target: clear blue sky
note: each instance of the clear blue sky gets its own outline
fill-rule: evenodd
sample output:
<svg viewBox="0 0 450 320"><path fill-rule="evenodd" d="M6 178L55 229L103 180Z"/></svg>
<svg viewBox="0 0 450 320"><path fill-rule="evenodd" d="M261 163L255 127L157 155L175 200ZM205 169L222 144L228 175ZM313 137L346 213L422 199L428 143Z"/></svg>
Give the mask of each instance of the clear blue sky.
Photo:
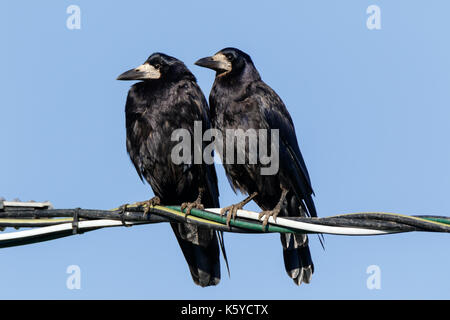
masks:
<svg viewBox="0 0 450 320"><path fill-rule="evenodd" d="M448 1L266 1L121 1L8 1L0 3L0 30L2 41L0 56L0 138L0 196L25 200L50 200L57 208L112 208L124 203L147 199L153 195L149 186L141 183L128 157L125 147L124 106L130 84L114 80L120 73L143 62L152 52L161 51L183 60L196 76L204 93L208 96L215 74L192 63L227 46L238 47L251 55L264 80L276 90L285 102L294 120L301 148L307 163L316 193L315 201L320 216L359 211L390 211L408 214L450 215L450 59ZM0 250L0 298L59 298L216 299L450 298L450 240L447 234L408 234L373 237L326 236L325 252L314 235L310 240L316 271L310 285L295 286L284 271L279 235L247 235L225 234L231 269L231 279L224 270L220 286L203 289L194 285L174 236L166 224L128 228L113 228L44 243ZM231 191L222 168L218 167L222 206L243 199ZM66 9L71 3L81 7L81 30L68 30ZM381 30L368 30L366 8L373 3L381 8ZM66 269L70 264L81 267L81 290L68 290ZM381 290L367 290L368 265L378 265L381 270ZM258 210L254 203L247 208Z"/></svg>

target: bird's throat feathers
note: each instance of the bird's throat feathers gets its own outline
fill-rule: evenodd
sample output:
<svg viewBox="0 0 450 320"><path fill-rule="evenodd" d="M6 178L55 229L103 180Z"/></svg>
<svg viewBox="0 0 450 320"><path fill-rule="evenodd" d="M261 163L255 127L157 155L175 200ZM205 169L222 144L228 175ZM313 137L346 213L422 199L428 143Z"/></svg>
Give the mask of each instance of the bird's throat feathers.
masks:
<svg viewBox="0 0 450 320"><path fill-rule="evenodd" d="M240 87L246 84L256 81L260 81L261 79L260 75L255 67L252 63L248 63L240 70L236 70L222 74L217 74L215 79L215 83L223 87Z"/></svg>
<svg viewBox="0 0 450 320"><path fill-rule="evenodd" d="M126 104L126 110L130 111L134 110L135 111L141 110L141 111L149 108L160 107L162 100L166 102L177 96L172 93L176 90L177 84L172 82L150 81L143 81L134 84L131 88L128 95L128 99L133 102Z"/></svg>

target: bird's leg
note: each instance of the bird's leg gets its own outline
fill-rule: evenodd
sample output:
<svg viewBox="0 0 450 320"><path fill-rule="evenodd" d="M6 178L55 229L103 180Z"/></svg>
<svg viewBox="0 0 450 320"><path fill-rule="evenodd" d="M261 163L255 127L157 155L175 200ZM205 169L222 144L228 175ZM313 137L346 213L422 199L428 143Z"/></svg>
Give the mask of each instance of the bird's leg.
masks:
<svg viewBox="0 0 450 320"><path fill-rule="evenodd" d="M137 206L143 206L144 208L144 214L143 212L144 217L150 212L150 208L157 205L160 205L161 201L159 197L157 196L154 197L146 201L138 202L134 204Z"/></svg>
<svg viewBox="0 0 450 320"><path fill-rule="evenodd" d="M191 210L194 208L198 209L203 210L204 208L203 204L201 203L203 194L205 190L203 190L205 189L201 187L198 189L199 193L197 199L193 202L185 202L181 204L181 211L184 211L186 208L185 216L190 215Z"/></svg>
<svg viewBox="0 0 450 320"><path fill-rule="evenodd" d="M264 231L266 225L267 225L269 217L273 217L274 221L276 221L276 218L281 210L281 207L286 198L286 196L288 192L288 190L282 187L282 193L279 201L275 207L271 210L267 210L263 211L259 214L258 219L260 219L264 216L264 220L262 226Z"/></svg>
<svg viewBox="0 0 450 320"><path fill-rule="evenodd" d="M241 209L255 197L256 197L258 193L256 192L255 192L242 201L236 204L235 204L222 208L220 214L222 216L227 212L228 212L227 217L227 221L226 223L228 227L231 220L231 218L236 219L237 212L240 208Z"/></svg>

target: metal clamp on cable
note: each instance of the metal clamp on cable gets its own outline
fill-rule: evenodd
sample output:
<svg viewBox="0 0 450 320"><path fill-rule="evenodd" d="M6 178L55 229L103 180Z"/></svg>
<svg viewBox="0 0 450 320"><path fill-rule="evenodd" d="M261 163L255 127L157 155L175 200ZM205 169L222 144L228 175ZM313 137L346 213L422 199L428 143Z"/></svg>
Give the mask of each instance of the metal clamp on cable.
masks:
<svg viewBox="0 0 450 320"><path fill-rule="evenodd" d="M42 202L28 201L23 202L18 199L16 199L12 201L7 201L3 198L0 198L0 205L1 205L0 209L2 210L6 210L9 208L21 208L26 209L24 208L33 209L53 209L53 207L51 203L47 201L46 202Z"/></svg>
<svg viewBox="0 0 450 320"><path fill-rule="evenodd" d="M79 230L78 226L79 220L79 212L81 208L76 208L73 215L73 219L72 224L73 234L79 234Z"/></svg>
<svg viewBox="0 0 450 320"><path fill-rule="evenodd" d="M131 225L127 224L126 225L125 216L126 211L128 208L128 204L126 204L121 206L120 205L119 211L120 209L119 214L121 218L122 225L126 227L131 227Z"/></svg>

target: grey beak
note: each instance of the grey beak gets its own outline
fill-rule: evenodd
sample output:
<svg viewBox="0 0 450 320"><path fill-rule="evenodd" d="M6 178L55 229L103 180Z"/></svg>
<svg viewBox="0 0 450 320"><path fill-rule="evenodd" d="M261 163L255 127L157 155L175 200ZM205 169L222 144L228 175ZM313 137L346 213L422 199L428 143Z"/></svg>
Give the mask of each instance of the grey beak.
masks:
<svg viewBox="0 0 450 320"><path fill-rule="evenodd" d="M118 77L117 80L143 80L158 79L161 77L161 73L159 69L157 69L153 66L147 63L145 63L135 68L125 72Z"/></svg>
<svg viewBox="0 0 450 320"><path fill-rule="evenodd" d="M216 61L211 57L204 57L206 58L199 59L199 60L195 62L195 65L215 70L220 70L221 64L221 62L220 61Z"/></svg>
<svg viewBox="0 0 450 320"><path fill-rule="evenodd" d="M143 80L145 75L145 72L139 71L135 69L131 69L123 73L117 77L117 80Z"/></svg>

